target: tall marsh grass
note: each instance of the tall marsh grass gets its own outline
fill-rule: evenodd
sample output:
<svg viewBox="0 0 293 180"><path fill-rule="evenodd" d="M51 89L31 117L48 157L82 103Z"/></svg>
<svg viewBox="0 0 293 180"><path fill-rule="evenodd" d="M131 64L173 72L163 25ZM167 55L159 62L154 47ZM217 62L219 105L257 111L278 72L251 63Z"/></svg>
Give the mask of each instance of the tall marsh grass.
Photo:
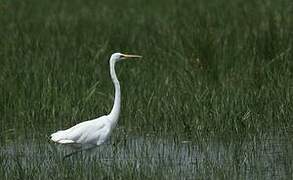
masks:
<svg viewBox="0 0 293 180"><path fill-rule="evenodd" d="M123 132L121 139L136 136L144 137L153 136L183 139L194 142L205 141L202 139L215 139L223 141L246 140L254 140L269 134L280 135L292 139L293 86L292 35L293 29L292 2L288 0L276 1L231 0L225 1L176 0L146 1L127 0L121 1L108 0L94 1L70 0L60 1L14 0L10 1L4 0L0 3L0 140L1 146L24 141L24 139L45 140L48 135L57 129L66 128L82 121L108 113L112 106L114 93L108 70L108 60L111 53L119 51L139 54L144 57L142 61L131 61L120 63L116 69L122 88L122 110L118 131ZM225 173L221 178L227 177Z"/></svg>

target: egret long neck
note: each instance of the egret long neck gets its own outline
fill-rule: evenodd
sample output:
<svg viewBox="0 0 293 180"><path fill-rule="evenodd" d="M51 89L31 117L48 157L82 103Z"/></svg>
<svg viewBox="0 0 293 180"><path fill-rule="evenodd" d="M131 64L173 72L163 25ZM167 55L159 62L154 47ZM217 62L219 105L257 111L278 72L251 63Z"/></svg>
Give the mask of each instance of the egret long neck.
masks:
<svg viewBox="0 0 293 180"><path fill-rule="evenodd" d="M112 116L112 120L116 123L118 119L120 113L121 99L120 85L116 75L115 68L115 61L112 59L110 59L110 74L114 85L115 91L115 95L114 104L112 109L109 115Z"/></svg>

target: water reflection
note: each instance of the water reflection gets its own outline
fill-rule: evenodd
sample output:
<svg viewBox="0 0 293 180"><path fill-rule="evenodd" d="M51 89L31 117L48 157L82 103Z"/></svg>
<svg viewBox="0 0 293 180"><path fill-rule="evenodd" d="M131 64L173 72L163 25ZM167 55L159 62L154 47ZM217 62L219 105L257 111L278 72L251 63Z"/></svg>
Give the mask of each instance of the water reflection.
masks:
<svg viewBox="0 0 293 180"><path fill-rule="evenodd" d="M260 140L255 140L247 142L224 142L204 141L199 143L186 141L180 141L172 139L148 137L143 138L137 137L128 138L124 141L106 144L89 151L74 155L65 161L75 162L81 160L86 163L82 165L91 169L91 161L98 163L105 167L105 171L111 173L113 165L119 169L132 167L138 171L147 171L150 173L158 171L159 168L161 172L171 175L169 177L179 177L183 175L188 178L201 177L217 177L222 174L225 177L235 177L248 179L257 178L273 179L280 178L287 178L292 176L292 145L287 138L276 137L264 138ZM72 151L64 146L56 145L51 143L34 140L35 141L4 145L1 149L1 158L0 164L8 174L14 172L14 169L20 166L24 169L29 169L35 166L40 166L44 168L49 168L53 165L62 161L62 156Z"/></svg>

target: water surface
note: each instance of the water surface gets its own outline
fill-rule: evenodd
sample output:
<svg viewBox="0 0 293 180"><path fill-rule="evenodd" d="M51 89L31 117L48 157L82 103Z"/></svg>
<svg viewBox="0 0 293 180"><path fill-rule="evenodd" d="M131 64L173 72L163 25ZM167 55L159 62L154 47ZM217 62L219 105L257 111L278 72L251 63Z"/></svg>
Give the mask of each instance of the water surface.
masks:
<svg viewBox="0 0 293 180"><path fill-rule="evenodd" d="M292 144L288 139L281 136L276 136L272 137L266 137L243 142L239 141L222 142L210 140L199 142L186 141L173 138L139 137L129 137L120 141L116 140L91 150L76 154L64 160L62 159L64 155L70 153L72 150L63 146L54 144L47 141L34 140L15 143L8 143L1 147L0 156L1 171L2 177L17 177L62 178L77 178L96 177L96 176L108 178L126 177L137 178L167 178L176 179L184 177L188 179L199 178L229 178L254 179L260 178L269 179L277 179L292 178Z"/></svg>

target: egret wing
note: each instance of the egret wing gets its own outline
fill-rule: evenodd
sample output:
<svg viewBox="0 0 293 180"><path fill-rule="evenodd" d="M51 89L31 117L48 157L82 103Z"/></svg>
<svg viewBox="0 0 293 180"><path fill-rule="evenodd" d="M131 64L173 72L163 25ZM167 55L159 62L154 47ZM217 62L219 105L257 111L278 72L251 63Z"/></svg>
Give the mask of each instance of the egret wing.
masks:
<svg viewBox="0 0 293 180"><path fill-rule="evenodd" d="M55 142L63 144L77 143L82 144L87 144L96 143L92 141L98 140L99 136L99 130L103 128L105 125L104 121L105 117L105 116L100 117L100 118L83 122L76 125L66 130L62 130L52 134L51 139Z"/></svg>

